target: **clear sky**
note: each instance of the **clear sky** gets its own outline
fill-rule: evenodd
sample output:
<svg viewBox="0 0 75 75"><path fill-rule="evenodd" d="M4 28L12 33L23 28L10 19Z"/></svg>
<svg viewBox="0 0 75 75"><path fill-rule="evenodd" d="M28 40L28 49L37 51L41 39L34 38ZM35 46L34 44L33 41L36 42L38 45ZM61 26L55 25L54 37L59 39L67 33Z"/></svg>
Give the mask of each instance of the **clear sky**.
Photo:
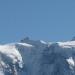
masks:
<svg viewBox="0 0 75 75"><path fill-rule="evenodd" d="M14 42L19 40L24 37L28 36L32 39L37 40L41 39L47 41L57 41L70 40L74 35L75 37L75 0L0 0L0 43Z"/></svg>

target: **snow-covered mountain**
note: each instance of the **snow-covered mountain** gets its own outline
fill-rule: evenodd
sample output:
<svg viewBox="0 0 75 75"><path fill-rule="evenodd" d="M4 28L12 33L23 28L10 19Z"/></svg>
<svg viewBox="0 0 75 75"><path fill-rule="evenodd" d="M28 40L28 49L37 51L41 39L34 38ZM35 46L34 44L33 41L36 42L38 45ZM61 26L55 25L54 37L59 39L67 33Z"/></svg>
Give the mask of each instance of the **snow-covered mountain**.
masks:
<svg viewBox="0 0 75 75"><path fill-rule="evenodd" d="M75 75L75 41L73 40L65 42L48 43L45 42L41 40L40 42L40 40L36 41L31 40L28 38L24 38L26 39L21 40L21 42L16 43L12 43L8 44L0 45L0 75Z"/></svg>

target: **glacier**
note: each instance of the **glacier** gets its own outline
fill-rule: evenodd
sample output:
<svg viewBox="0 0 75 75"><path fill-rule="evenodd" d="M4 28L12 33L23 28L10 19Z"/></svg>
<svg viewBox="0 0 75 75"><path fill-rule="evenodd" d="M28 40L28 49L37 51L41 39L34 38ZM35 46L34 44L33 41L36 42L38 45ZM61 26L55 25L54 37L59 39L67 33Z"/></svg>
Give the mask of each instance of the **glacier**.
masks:
<svg viewBox="0 0 75 75"><path fill-rule="evenodd" d="M19 42L6 44L0 45L0 75L75 75L75 41L74 39L69 41L61 42L49 42L49 43L42 41L44 40L40 40L34 41L36 40L30 40L28 37L23 39Z"/></svg>

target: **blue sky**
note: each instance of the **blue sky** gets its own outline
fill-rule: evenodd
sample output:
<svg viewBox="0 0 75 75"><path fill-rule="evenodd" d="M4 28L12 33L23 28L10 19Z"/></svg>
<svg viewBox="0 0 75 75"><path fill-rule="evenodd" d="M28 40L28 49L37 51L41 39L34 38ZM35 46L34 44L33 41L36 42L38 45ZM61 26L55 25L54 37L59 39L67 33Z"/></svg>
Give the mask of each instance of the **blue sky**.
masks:
<svg viewBox="0 0 75 75"><path fill-rule="evenodd" d="M25 37L28 36L32 39L37 40L41 39L47 41L57 41L70 40L74 35L75 37L75 0L0 0L0 43L4 43L11 42L19 41L20 39Z"/></svg>

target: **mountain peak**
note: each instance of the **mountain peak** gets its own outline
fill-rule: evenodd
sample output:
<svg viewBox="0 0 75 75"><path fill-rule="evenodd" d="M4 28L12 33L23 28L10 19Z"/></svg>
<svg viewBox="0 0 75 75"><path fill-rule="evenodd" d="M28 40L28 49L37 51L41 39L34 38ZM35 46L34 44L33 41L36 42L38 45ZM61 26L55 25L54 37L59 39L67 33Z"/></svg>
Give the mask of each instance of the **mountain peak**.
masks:
<svg viewBox="0 0 75 75"><path fill-rule="evenodd" d="M29 37L26 37L22 39L21 42L26 42L30 40Z"/></svg>
<svg viewBox="0 0 75 75"><path fill-rule="evenodd" d="M74 36L71 41L75 41L75 36Z"/></svg>

